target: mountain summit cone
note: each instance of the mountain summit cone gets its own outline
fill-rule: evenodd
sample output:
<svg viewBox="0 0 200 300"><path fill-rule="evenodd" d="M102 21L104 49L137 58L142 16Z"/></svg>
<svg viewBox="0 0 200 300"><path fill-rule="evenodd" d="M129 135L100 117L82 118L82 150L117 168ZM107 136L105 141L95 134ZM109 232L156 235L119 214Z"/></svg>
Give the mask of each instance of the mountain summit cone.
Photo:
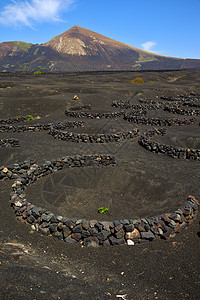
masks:
<svg viewBox="0 0 200 300"><path fill-rule="evenodd" d="M32 71L37 71L42 69L46 71L79 71L102 70L161 70L189 68L200 68L200 60L196 59L183 59L164 56L149 52L130 46L107 37L87 29L75 25L67 31L55 37L48 42L40 45L21 42L8 42L0 43L0 71L19 71L23 70Z"/></svg>

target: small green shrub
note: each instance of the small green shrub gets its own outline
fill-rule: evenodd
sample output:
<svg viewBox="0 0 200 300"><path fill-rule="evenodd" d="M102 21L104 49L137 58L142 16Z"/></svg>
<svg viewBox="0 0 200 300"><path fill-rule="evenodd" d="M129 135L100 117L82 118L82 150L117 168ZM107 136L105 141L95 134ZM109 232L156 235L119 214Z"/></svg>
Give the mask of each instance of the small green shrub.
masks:
<svg viewBox="0 0 200 300"><path fill-rule="evenodd" d="M34 117L31 115L27 115L27 121L31 121L36 120L41 118L38 116Z"/></svg>
<svg viewBox="0 0 200 300"><path fill-rule="evenodd" d="M32 74L43 74L43 72L41 71L36 71Z"/></svg>
<svg viewBox="0 0 200 300"><path fill-rule="evenodd" d="M99 208L98 211L100 214L105 214L109 211L109 207L103 207L103 206Z"/></svg>

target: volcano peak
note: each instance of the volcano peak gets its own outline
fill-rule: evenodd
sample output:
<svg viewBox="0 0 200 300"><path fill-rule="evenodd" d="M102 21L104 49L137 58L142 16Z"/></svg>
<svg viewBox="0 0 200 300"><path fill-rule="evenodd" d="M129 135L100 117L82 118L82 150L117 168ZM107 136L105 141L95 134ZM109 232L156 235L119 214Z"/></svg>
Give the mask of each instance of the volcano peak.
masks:
<svg viewBox="0 0 200 300"><path fill-rule="evenodd" d="M48 71L66 71L113 70L160 70L190 68L200 68L200 60L183 59L163 56L142 50L107 37L95 32L76 25L73 26L73 27L61 34L53 38L49 41L41 45L35 45L21 42L17 42L0 43L0 71L16 71L21 70L38 71L38 61L40 62L39 66Z"/></svg>

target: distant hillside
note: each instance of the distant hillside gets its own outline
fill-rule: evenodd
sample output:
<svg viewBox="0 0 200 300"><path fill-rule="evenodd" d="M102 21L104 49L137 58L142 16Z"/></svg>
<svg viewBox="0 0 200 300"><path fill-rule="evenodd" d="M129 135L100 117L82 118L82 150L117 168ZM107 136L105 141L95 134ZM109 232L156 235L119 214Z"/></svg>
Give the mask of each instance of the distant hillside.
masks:
<svg viewBox="0 0 200 300"><path fill-rule="evenodd" d="M188 68L200 69L200 59L184 59L168 57L152 53L124 44L94 32L74 25L72 28L60 35L55 37L47 43L40 45L36 45L19 41L8 42L0 43L0 71L49 71L78 71L101 70L168 70Z"/></svg>

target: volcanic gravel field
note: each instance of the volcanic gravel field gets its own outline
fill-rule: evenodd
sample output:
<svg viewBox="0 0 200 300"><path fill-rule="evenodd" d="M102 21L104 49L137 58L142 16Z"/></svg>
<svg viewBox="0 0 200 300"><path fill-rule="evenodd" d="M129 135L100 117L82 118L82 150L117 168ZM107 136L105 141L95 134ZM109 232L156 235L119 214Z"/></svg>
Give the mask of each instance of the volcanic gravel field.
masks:
<svg viewBox="0 0 200 300"><path fill-rule="evenodd" d="M5 167L32 158L39 164L66 156L98 154L116 156L116 166L91 166L84 168L66 168L43 177L26 189L26 199L33 204L46 209L55 214L71 218L105 221L146 218L174 211L183 206L190 194L200 201L200 158L187 156L183 159L155 153L144 148L138 141L147 130L166 128L166 134L152 136L150 140L162 144L185 148L192 154L192 149L200 149L200 70L184 70L180 71L145 72L98 72L76 73L49 73L38 75L27 73L0 73L0 120L30 115L40 119L11 123L7 126L29 126L70 121L84 122L83 127L64 129L62 132L95 136L99 134L112 135L139 129L139 135L116 142L72 142L53 137L45 130L26 130L22 132L3 131L0 126L0 139L17 139L21 147L0 147L0 166ZM50 236L46 236L32 230L30 225L18 221L9 201L9 195L14 181L4 178L0 183L0 299L160 299L198 299L200 292L199 260L200 250L199 214L190 225L172 238L166 239L144 240L132 246L126 245L87 247L80 243L68 243ZM161 126L130 122L123 118L124 114L132 111L139 118L184 120L189 124ZM77 118L66 116L65 111L91 114L100 113L124 112L115 117ZM196 112L188 115L175 114L163 109L168 104ZM113 102L128 101L130 108L119 107L111 106ZM100 214L97 209L102 206L110 208L107 214ZM137 77L143 78L144 83L131 83ZM136 105L147 105L144 113ZM150 101L158 107L149 109ZM183 102L195 103L192 107ZM90 105L90 109L78 107ZM76 94L79 99L73 99ZM6 124L2 121L1 126Z"/></svg>

